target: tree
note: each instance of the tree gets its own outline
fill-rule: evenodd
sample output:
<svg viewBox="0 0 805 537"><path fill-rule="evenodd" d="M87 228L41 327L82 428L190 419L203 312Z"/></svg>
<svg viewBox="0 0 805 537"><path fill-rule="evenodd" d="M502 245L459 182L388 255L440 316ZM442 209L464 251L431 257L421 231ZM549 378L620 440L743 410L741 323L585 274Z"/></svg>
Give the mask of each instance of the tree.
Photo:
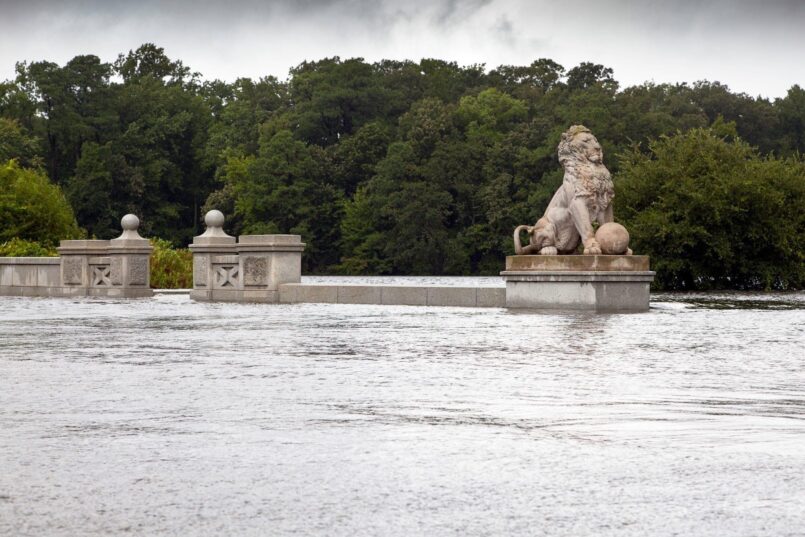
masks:
<svg viewBox="0 0 805 537"><path fill-rule="evenodd" d="M777 110L781 127L780 139L780 144L785 152L789 154L799 153L800 154L805 154L805 90L798 85L794 85L789 89L785 98L779 99L774 103Z"/></svg>
<svg viewBox="0 0 805 537"><path fill-rule="evenodd" d="M15 238L38 242L47 247L56 246L60 240L80 238L83 234L77 224L73 213L60 188L50 182L44 174L38 171L21 167L14 160L0 164L0 242Z"/></svg>
<svg viewBox="0 0 805 537"><path fill-rule="evenodd" d="M75 56L63 68L52 62L36 62L29 64L18 64L17 85L24 90L37 105L38 119L33 125L33 132L44 141L46 165L49 177L59 185L63 185L72 174L80 156L84 141L99 141L107 137L108 133L117 127L111 102L110 85L111 65L102 62L96 55Z"/></svg>
<svg viewBox="0 0 805 537"><path fill-rule="evenodd" d="M297 67L291 70L290 96L294 104L293 113L297 127L294 132L297 138L312 144L327 146L338 142L342 136L348 136L373 119L384 116L387 107L384 88L380 85L374 69L361 58L356 58L343 61L337 56L316 62L304 62Z"/></svg>
<svg viewBox="0 0 805 537"><path fill-rule="evenodd" d="M598 86L613 93L618 90L618 84L613 75L613 70L602 65L588 62L583 62L567 72L567 87L570 91L587 89L594 86Z"/></svg>
<svg viewBox="0 0 805 537"><path fill-rule="evenodd" d="M303 241L307 243L305 262L308 270L335 265L338 261L340 206L339 192L328 182L322 171L323 151L293 139L291 131L283 130L268 138L262 138L258 156L232 157L226 163L222 176L224 183L230 186L235 197L235 214L241 220L243 233L289 233L302 235Z"/></svg>
<svg viewBox="0 0 805 537"><path fill-rule="evenodd" d="M202 94L213 115L213 120L209 130L209 136L205 150L205 162L211 166L221 165L229 155L255 155L258 150L260 126L274 116L282 113L289 105L289 100L287 84L279 81L274 77L265 77L256 81L246 78L237 79L232 85L217 81L204 84Z"/></svg>
<svg viewBox="0 0 805 537"><path fill-rule="evenodd" d="M36 167L42 164L41 158L37 154L39 148L36 138L23 131L16 120L0 117L0 162L5 162L9 160L14 159L23 166L28 167Z"/></svg>
<svg viewBox="0 0 805 537"><path fill-rule="evenodd" d="M758 151L734 136L734 125L730 136L723 136L731 127L720 124L714 129L696 129L670 137L664 136L649 145L648 155L635 148L622 156L621 170L616 179L616 214L631 233L635 252L650 255L657 274L657 287L668 289L773 289L802 288L805 284L805 250L801 239L805 230L805 163L799 158L762 157Z"/></svg>
<svg viewBox="0 0 805 537"><path fill-rule="evenodd" d="M164 48L156 46L152 43L145 43L133 51L129 51L127 55L120 54L114 64L114 68L117 74L121 76L125 82L149 77L163 82L168 85L182 85L186 84L195 85L198 74L194 73L179 60L173 61L164 53Z"/></svg>

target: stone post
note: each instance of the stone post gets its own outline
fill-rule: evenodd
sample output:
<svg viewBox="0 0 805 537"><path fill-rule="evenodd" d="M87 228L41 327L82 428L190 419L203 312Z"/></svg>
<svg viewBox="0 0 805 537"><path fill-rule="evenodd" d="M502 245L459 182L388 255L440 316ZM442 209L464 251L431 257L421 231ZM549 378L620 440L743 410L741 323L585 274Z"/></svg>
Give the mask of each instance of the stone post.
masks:
<svg viewBox="0 0 805 537"><path fill-rule="evenodd" d="M287 283L301 283L301 255L305 246L299 235L244 235L240 236L237 247L242 286L242 301L275 303L279 302L279 285Z"/></svg>
<svg viewBox="0 0 805 537"><path fill-rule="evenodd" d="M260 302L279 303L279 285L286 283L299 283L301 279L301 255L305 246L299 235L241 235L237 241L223 231L224 216L220 211L212 210L205 217L206 231L202 235L195 237L191 249L193 253L193 282L192 299L202 301Z"/></svg>
<svg viewBox="0 0 805 537"><path fill-rule="evenodd" d="M110 240L62 240L58 249L60 256L62 294L70 296L96 296L130 298L153 296L153 292L150 288L150 266L149 257L152 250L148 240L143 238L138 234L139 220L135 215L129 214L123 217L121 221L123 232L120 237Z"/></svg>
<svg viewBox="0 0 805 537"><path fill-rule="evenodd" d="M194 241L189 247L193 254L193 289L190 295L192 299L202 301L225 300L237 300L237 293L239 286L239 264L236 253L235 246L236 239L223 231L222 227L225 220L224 215L219 210L211 210L205 216L206 231L201 235L194 237Z"/></svg>
<svg viewBox="0 0 805 537"><path fill-rule="evenodd" d="M107 285L111 285L109 260L106 256L109 244L109 240L62 240L58 249L60 256L60 264L61 286L65 295L70 296L88 296L92 283L96 282L95 288Z"/></svg>
<svg viewBox="0 0 805 537"><path fill-rule="evenodd" d="M134 214L127 214L121 220L121 225L123 232L118 238L110 240L108 249L109 263L109 279L112 287L102 296L117 296L125 298L148 297L153 296L153 292L150 287L150 255L153 250L148 240L141 237L138 232L139 220Z"/></svg>

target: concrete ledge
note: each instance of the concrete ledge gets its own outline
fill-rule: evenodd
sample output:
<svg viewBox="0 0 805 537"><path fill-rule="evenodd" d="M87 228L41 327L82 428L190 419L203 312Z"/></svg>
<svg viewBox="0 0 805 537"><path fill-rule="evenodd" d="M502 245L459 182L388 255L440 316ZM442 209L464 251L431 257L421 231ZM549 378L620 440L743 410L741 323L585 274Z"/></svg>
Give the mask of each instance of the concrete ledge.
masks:
<svg viewBox="0 0 805 537"><path fill-rule="evenodd" d="M358 285L352 286L340 285L337 289L337 297L338 303L347 304L382 304L382 288L377 286L365 285Z"/></svg>
<svg viewBox="0 0 805 537"><path fill-rule="evenodd" d="M60 257L0 257L0 265L60 265Z"/></svg>
<svg viewBox="0 0 805 537"><path fill-rule="evenodd" d="M489 287L485 288L477 288L477 292L476 294L477 298L476 307L487 307L502 308L506 306L506 288L502 287Z"/></svg>
<svg viewBox="0 0 805 537"><path fill-rule="evenodd" d="M649 257L632 255L520 255L518 256L506 256L506 271L594 271L598 272L605 271L649 271Z"/></svg>
<svg viewBox="0 0 805 537"><path fill-rule="evenodd" d="M153 289L154 295L188 295L191 293L192 289Z"/></svg>
<svg viewBox="0 0 805 537"><path fill-rule="evenodd" d="M474 307L477 306L477 288L447 287L434 287L432 288L427 288L427 306L434 306Z"/></svg>
<svg viewBox="0 0 805 537"><path fill-rule="evenodd" d="M280 300L278 291L260 290L218 289L195 289L189 291L189 295L192 300L208 302L234 302L257 303L276 303ZM186 290L181 293L188 293ZM163 294L158 291L157 294ZM163 293L166 294L174 294L172 293Z"/></svg>
<svg viewBox="0 0 805 537"><path fill-rule="evenodd" d="M381 289L381 304L386 305L416 305L423 306L427 305L428 288L424 287L404 286L382 286Z"/></svg>
<svg viewBox="0 0 805 537"><path fill-rule="evenodd" d="M449 307L505 307L505 291L503 287L495 288L442 286L414 286L323 284L282 284L279 288L279 302L284 303L326 303L392 305L436 306Z"/></svg>
<svg viewBox="0 0 805 537"><path fill-rule="evenodd" d="M507 282L513 281L532 282L595 282L610 281L639 282L645 281L652 282L656 273L652 271L604 271L600 272L584 271L505 271L500 273Z"/></svg>
<svg viewBox="0 0 805 537"><path fill-rule="evenodd" d="M146 298L154 296L153 290L148 288L138 289L126 288L94 288L51 286L34 286L0 286L0 296L56 297L92 297L115 298L127 299L132 298Z"/></svg>

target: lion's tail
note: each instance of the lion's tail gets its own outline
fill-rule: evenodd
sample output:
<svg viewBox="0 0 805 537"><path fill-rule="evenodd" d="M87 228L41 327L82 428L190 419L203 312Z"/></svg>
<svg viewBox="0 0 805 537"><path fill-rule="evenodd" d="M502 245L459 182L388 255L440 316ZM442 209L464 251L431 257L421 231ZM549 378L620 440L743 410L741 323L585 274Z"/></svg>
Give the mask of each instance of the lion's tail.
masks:
<svg viewBox="0 0 805 537"><path fill-rule="evenodd" d="M525 225L520 225L515 228L513 235L515 254L518 255L523 255L523 247L521 246L520 237L521 232L523 229L527 229L531 226Z"/></svg>

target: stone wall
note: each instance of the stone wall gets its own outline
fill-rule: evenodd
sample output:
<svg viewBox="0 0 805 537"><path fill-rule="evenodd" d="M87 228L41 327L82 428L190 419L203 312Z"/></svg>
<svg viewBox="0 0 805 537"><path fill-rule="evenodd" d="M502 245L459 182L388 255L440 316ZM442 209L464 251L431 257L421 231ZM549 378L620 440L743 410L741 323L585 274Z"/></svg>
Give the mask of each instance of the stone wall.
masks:
<svg viewBox="0 0 805 537"><path fill-rule="evenodd" d="M154 296L150 286L150 255L152 248L147 240L140 237L137 231L140 222L135 215L126 215L121 222L124 231L120 237L110 240L62 240L59 249L60 257L48 258L29 257L7 258L0 257L0 296L95 296L125 298L132 298Z"/></svg>
<svg viewBox="0 0 805 537"><path fill-rule="evenodd" d="M61 273L60 258L42 257L30 257L8 258L0 257L0 295L5 296L58 296L63 294L60 272Z"/></svg>

